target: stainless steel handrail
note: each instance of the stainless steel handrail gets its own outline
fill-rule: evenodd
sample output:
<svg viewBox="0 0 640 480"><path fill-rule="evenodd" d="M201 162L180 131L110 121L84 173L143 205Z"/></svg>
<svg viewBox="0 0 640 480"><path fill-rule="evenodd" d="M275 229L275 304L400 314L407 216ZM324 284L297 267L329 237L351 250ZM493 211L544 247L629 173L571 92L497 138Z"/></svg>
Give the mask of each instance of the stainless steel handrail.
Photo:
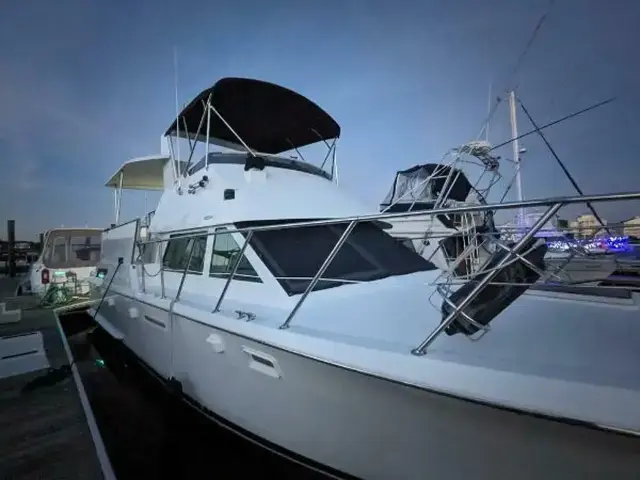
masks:
<svg viewBox="0 0 640 480"><path fill-rule="evenodd" d="M220 232L211 231L203 235L202 229L225 226L225 234L236 233L247 233L238 258L213 309L213 313L218 312L231 282L235 278L240 261L252 237L255 232L277 230L285 228L293 229L314 226L344 224L349 224L285 320L278 328L283 329L289 328L290 323L350 235L359 222L364 222L418 216L502 210L526 207L545 206L549 207L512 249L500 244L507 252L500 262L483 277L469 294L457 306L428 336L424 341L410 352L415 355L424 355L428 346L461 314L466 317L463 311L497 275L502 267L515 259L522 258L519 252L553 216L563 206L580 203L631 200L640 200L640 192L563 197L494 204L471 205L416 212L382 213L322 220L316 220L241 228L229 228L229 224L220 224L207 227L198 227L199 231L182 235L174 235L170 239L189 238L213 235ZM183 272L177 296L172 303L178 302L195 244L190 252L187 269ZM166 237L140 243L158 243L167 241ZM162 273L160 282L164 284Z"/></svg>
<svg viewBox="0 0 640 480"><path fill-rule="evenodd" d="M291 321L309 294L315 287L320 278L329 266L355 227L358 221L352 221L347 227L341 236L338 241L324 261L316 274L307 287L299 300L296 304L283 324L280 325L279 329L287 329Z"/></svg>
<svg viewBox="0 0 640 480"><path fill-rule="evenodd" d="M640 192L624 192L624 193L558 197L553 198L491 204L483 204L451 207L422 211L386 213L380 213L320 220L315 220L239 228L227 228L225 233L243 233L251 231L257 232L276 230L285 228L289 229L313 226L332 225L354 222L381 221L402 218L410 218L416 216L450 214L514 209L524 207L530 207L551 206L557 204L564 206L573 204L631 200L640 200ZM228 223L205 225L196 227L199 231L181 235L173 235L170 239L188 238L196 236L212 235L216 232L201 233L202 230L224 226L228 226ZM165 240L157 239L141 243L157 243ZM157 232L155 233L166 234L173 234L174 231Z"/></svg>
<svg viewBox="0 0 640 480"><path fill-rule="evenodd" d="M222 302L224 298L232 280L236 274L238 268L240 264L245 251L252 237L253 233L251 230L247 235L247 236L237 256L237 259L234 265L229 277L226 282L215 306L212 313L215 313L219 311ZM224 233L227 234L226 230Z"/></svg>
<svg viewBox="0 0 640 480"><path fill-rule="evenodd" d="M495 268L488 273L477 284L474 288L458 305L428 336L419 346L412 350L411 354L418 355L424 355L428 346L455 320L459 313L471 303L489 283L494 278L498 275L500 268L516 256L521 249L530 241L538 230L562 207L562 203L556 203L547 210L534 224L531 228L503 258L498 263Z"/></svg>

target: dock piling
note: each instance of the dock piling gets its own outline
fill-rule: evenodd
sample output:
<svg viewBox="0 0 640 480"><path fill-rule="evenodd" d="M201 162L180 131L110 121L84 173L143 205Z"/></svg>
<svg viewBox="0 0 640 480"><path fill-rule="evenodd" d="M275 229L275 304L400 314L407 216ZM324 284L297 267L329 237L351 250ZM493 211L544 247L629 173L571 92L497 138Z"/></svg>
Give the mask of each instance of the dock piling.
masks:
<svg viewBox="0 0 640 480"><path fill-rule="evenodd" d="M15 245L15 220L8 220L7 223L8 248L7 265L8 274L10 278L15 278L16 274L16 268Z"/></svg>

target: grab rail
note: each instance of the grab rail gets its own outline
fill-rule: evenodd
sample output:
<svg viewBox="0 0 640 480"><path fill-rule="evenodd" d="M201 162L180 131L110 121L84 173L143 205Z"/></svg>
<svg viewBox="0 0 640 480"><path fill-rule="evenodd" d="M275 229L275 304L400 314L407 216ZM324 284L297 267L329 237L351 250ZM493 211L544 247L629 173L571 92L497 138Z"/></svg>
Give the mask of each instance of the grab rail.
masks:
<svg viewBox="0 0 640 480"><path fill-rule="evenodd" d="M558 203L564 206L572 204L632 200L640 200L640 192L624 192L624 193L558 197L553 198L493 204L483 204L460 206L423 211L380 213L320 220L314 220L238 228L227 228L225 233L243 233L251 231L257 232L274 230L300 228L312 226L333 225L347 223L353 221L358 223L363 222L391 220L401 218L409 218L427 215L433 216L444 214L506 210L526 207L547 207ZM194 232L173 235L171 239L187 238L204 235L201 230L226 226L229 222L194 227ZM165 239L147 240L141 243L160 243ZM166 231L162 234L173 234L174 231ZM208 232L207 236L216 234L214 232Z"/></svg>

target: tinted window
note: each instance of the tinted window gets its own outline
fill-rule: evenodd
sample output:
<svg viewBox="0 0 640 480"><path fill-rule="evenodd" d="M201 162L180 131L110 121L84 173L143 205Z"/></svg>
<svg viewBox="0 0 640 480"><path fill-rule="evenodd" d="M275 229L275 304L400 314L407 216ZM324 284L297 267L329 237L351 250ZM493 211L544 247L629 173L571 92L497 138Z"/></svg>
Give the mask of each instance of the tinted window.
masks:
<svg viewBox="0 0 640 480"><path fill-rule="evenodd" d="M223 229L215 233L209 275L213 277L226 278L230 275L237 261L240 262L233 279L257 282L262 282L258 275L244 255L238 257L241 249L230 233L225 233Z"/></svg>
<svg viewBox="0 0 640 480"><path fill-rule="evenodd" d="M329 266L314 290L329 288L352 282L366 282L392 276L436 269L433 264L397 241L372 222L358 224ZM290 296L303 292L335 245L346 228L347 224L278 229L254 232L251 242L256 252L269 268ZM243 222L238 228L261 225L277 222Z"/></svg>
<svg viewBox="0 0 640 480"><path fill-rule="evenodd" d="M191 259L188 270L189 273L202 273L203 269L207 238L206 233L195 237L170 239L167 245L163 259L163 267L169 270L184 271L191 254ZM193 248L193 254L190 253Z"/></svg>

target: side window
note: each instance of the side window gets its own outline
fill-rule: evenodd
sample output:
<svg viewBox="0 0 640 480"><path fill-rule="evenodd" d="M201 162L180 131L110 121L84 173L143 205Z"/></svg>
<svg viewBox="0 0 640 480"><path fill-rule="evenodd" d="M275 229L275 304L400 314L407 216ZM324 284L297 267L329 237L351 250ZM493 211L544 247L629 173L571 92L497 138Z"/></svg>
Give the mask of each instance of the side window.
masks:
<svg viewBox="0 0 640 480"><path fill-rule="evenodd" d="M166 248L163 260L163 265L166 270L184 271L191 254L191 260L187 271L190 273L201 274L203 270L205 250L206 250L207 235L203 234L195 237L170 239ZM190 253L193 248L193 254Z"/></svg>
<svg viewBox="0 0 640 480"><path fill-rule="evenodd" d="M51 261L54 263L65 263L67 260L67 246L66 237L56 237L54 240L52 249L51 254Z"/></svg>
<svg viewBox="0 0 640 480"><path fill-rule="evenodd" d="M241 280L259 283L263 282L244 255L239 259L239 255L241 248L232 237L231 233L225 232L223 229L215 233L209 274L211 277L226 278L230 275L237 261L240 261L233 280Z"/></svg>

